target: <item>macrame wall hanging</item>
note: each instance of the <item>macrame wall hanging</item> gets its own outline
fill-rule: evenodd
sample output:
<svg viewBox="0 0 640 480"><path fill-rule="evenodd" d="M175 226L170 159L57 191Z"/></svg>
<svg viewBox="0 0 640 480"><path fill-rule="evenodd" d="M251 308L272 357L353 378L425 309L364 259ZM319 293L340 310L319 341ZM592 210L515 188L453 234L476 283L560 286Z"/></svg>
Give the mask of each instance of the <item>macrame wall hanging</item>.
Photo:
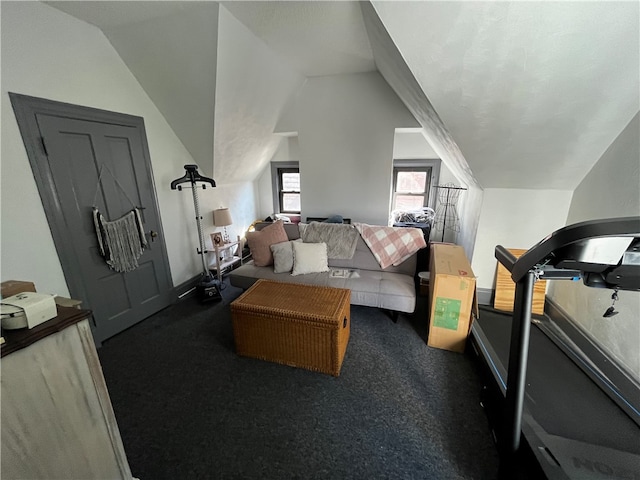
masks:
<svg viewBox="0 0 640 480"><path fill-rule="evenodd" d="M141 213L142 208L136 207L122 186L108 168L103 165L100 169L93 205L93 218L100 252L110 268L118 272L128 272L134 270L138 267L138 260L147 246L147 243L143 227ZM111 221L105 219L96 206L96 202L104 167L109 172L118 186L132 205L133 209L118 219Z"/></svg>

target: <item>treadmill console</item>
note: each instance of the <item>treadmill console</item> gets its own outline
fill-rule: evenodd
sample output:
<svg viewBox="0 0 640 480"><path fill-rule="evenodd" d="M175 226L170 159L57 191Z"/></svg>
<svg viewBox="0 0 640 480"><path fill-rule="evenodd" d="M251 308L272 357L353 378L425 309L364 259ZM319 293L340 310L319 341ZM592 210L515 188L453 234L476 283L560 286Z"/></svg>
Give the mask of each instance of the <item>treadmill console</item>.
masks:
<svg viewBox="0 0 640 480"><path fill-rule="evenodd" d="M640 291L640 217L627 217L584 222L565 227L554 232L529 250L510 265L504 265L511 271L513 280L517 282L532 270L538 272L541 279L582 278L584 284L590 287ZM504 258L498 258L504 264Z"/></svg>

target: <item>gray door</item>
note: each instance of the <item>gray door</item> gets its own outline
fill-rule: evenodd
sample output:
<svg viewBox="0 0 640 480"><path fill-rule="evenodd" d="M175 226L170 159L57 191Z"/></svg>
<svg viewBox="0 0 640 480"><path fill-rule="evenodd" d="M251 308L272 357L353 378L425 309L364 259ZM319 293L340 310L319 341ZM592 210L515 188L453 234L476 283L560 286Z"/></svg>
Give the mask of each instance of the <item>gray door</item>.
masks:
<svg viewBox="0 0 640 480"><path fill-rule="evenodd" d="M101 342L149 316L168 305L174 297L150 167L144 125L138 117L131 117L131 122L115 113L113 119L96 112L96 118L89 120L90 109L82 108L80 118L74 118L68 111L54 112L47 101L48 108L32 112L43 153L37 161L38 174L45 177L45 183L38 183L72 297L83 299L83 306L92 310L94 315L94 336L97 342ZM148 245L138 260L139 268L122 274L109 268L99 251L92 212L94 204L107 220L116 220L136 207L142 207L142 219Z"/></svg>

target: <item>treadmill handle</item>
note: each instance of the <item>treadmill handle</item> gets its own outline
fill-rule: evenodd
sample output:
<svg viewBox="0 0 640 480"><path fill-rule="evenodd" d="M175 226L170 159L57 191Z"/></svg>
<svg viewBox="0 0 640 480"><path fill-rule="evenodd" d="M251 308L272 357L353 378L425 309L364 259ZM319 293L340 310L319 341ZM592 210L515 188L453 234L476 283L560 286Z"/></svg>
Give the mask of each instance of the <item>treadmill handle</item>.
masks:
<svg viewBox="0 0 640 480"><path fill-rule="evenodd" d="M509 251L504 247L498 244L495 248L495 256L498 261L510 272L512 272L514 265L518 259Z"/></svg>

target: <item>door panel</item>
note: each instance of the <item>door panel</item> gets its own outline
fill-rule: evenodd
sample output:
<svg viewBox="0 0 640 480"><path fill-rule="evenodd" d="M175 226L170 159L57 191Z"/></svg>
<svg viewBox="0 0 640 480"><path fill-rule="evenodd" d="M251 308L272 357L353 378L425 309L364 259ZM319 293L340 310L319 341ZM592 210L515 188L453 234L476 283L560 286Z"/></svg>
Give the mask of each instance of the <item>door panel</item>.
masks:
<svg viewBox="0 0 640 480"><path fill-rule="evenodd" d="M141 302L145 303L154 299L160 287L157 283L157 276L153 262L147 262L144 264L140 265L139 269L140 288Z"/></svg>
<svg viewBox="0 0 640 480"><path fill-rule="evenodd" d="M57 202L55 220L63 223L63 240L72 245L73 253L68 261L74 264L64 271L77 271L82 280L72 295L81 299L86 307L93 310L95 323L94 333L99 343L163 308L171 302L173 295L162 234L151 243L150 231L162 232L145 147L144 133L139 127L73 118L47 113L36 113L36 123L46 149L46 164L50 177L50 187ZM131 211L133 207L142 207L142 218L148 246L138 260L139 267L131 272L121 273L111 270L99 253L98 242L93 221L92 208L94 204L108 221L115 220Z"/></svg>
<svg viewBox="0 0 640 480"><path fill-rule="evenodd" d="M93 300L96 308L104 312L105 317L112 321L120 315L127 314L132 308L127 288L122 275L115 273L98 280L99 290L109 292L108 296L97 298Z"/></svg>

